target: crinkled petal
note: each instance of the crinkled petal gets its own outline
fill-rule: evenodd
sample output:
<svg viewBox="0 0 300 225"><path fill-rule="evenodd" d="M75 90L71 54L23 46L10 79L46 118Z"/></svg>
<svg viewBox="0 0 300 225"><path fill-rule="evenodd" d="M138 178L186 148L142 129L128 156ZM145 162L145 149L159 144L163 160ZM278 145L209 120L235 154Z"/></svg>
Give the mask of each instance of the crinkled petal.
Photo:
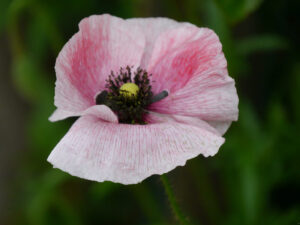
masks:
<svg viewBox="0 0 300 225"><path fill-rule="evenodd" d="M154 174L162 174L168 172L176 167L185 165L186 161L201 154L207 157L216 154L225 139L208 131L204 128L176 122L165 122L146 125L139 125L117 124L104 122L92 115L85 115L78 119L69 131L50 154L48 160L54 166L75 176L100 182L105 181L111 181L126 184L132 184L137 183Z"/></svg>
<svg viewBox="0 0 300 225"><path fill-rule="evenodd" d="M92 106L82 112L79 112L78 115L74 115L74 113L72 112L64 111L60 109L55 110L53 114L50 116L49 120L52 122L59 121L57 120L62 120L69 117L73 116L92 115L104 121L110 122L113 123L118 123L118 118L110 108L105 105L96 105Z"/></svg>
<svg viewBox="0 0 300 225"><path fill-rule="evenodd" d="M226 131L227 131L230 126L232 122L233 121L207 121L208 124L213 127L218 131L220 135L224 135Z"/></svg>
<svg viewBox="0 0 300 225"><path fill-rule="evenodd" d="M108 106L104 105L96 105L89 108L82 113L82 116L92 116L96 118L101 120L102 121L114 123L118 123L118 118L116 114L114 114L114 113Z"/></svg>
<svg viewBox="0 0 300 225"><path fill-rule="evenodd" d="M80 116L81 114L81 112L72 112L60 109L56 109L49 118L49 121L53 122L65 119L69 117L73 117Z"/></svg>
<svg viewBox="0 0 300 225"><path fill-rule="evenodd" d="M218 127L221 125L213 123L214 124L212 124L202 120L196 117L191 117L178 115L162 114L154 112L148 112L148 113L145 119L147 123L153 124L156 123L160 123L175 122L192 126L195 126L199 128L204 129L207 131L219 136L223 135L222 131L225 129L222 127Z"/></svg>
<svg viewBox="0 0 300 225"><path fill-rule="evenodd" d="M55 93L55 104L58 108L68 112L72 112L76 115L91 106L95 104L95 94L104 88L106 79L111 71L117 71L122 67L139 65L141 60L145 44L144 36L137 26L134 26L122 19L108 15L102 15L98 16L93 16L83 19L79 25L79 32L72 37L63 48L57 59L55 68L57 77Z"/></svg>
<svg viewBox="0 0 300 225"><path fill-rule="evenodd" d="M181 27L162 34L158 39L154 48L148 70L152 74L155 81L153 88L154 93L158 93L164 90L169 91L169 96L161 101L151 105L151 110L162 113L198 117L204 120L211 121L230 121L237 120L238 112L238 100L234 80L228 76L226 60L222 51L222 47L218 37L212 30L205 28L199 28L198 27Z"/></svg>
<svg viewBox="0 0 300 225"><path fill-rule="evenodd" d="M143 55L140 66L145 69L147 69L151 56L152 56L154 47L157 40L159 36L165 32L175 29L179 27L193 26L195 26L191 24L186 22L181 22L181 23L171 19L167 18L164 18L158 17L156 18L137 18L127 19L128 22L134 26L138 26L143 33L145 37L146 41L145 49Z"/></svg>
<svg viewBox="0 0 300 225"><path fill-rule="evenodd" d="M233 121L204 121L197 117L184 116L172 114L162 114L154 112L148 112L148 116L146 117L146 121L149 123L157 123L168 122L173 121L194 126L197 126L203 128L212 133L221 136L223 136L230 126L232 122Z"/></svg>

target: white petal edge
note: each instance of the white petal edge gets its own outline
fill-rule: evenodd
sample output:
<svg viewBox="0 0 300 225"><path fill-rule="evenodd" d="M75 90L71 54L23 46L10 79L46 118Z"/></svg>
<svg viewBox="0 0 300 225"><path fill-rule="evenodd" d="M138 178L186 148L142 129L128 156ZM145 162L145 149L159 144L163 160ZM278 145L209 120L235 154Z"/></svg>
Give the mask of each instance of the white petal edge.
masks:
<svg viewBox="0 0 300 225"><path fill-rule="evenodd" d="M104 122L92 115L86 115L78 119L69 131L53 150L47 160L55 167L67 172L72 175L86 179L100 182L109 181L125 184L135 184L154 174L164 174L177 167L185 165L186 161L201 154L206 157L215 155L224 142L223 138L199 127L173 122L162 123L146 125L138 125L116 124Z"/></svg>
<svg viewBox="0 0 300 225"><path fill-rule="evenodd" d="M104 121L110 122L113 123L118 123L118 118L113 112L110 108L105 105L94 105L87 109L82 112L71 112L59 109L56 109L53 114L49 117L49 121L53 122L57 121L62 120L69 117L74 117L86 115L92 115Z"/></svg>

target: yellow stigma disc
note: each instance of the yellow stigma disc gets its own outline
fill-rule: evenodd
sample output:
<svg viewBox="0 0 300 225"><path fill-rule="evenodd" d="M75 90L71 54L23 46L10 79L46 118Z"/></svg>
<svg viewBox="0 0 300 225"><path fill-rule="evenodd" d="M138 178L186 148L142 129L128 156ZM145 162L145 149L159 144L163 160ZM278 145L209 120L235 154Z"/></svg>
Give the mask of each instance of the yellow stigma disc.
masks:
<svg viewBox="0 0 300 225"><path fill-rule="evenodd" d="M133 95L134 96L136 96L139 90L139 87L134 83L127 83L123 84L120 88L120 92L123 96L130 97Z"/></svg>

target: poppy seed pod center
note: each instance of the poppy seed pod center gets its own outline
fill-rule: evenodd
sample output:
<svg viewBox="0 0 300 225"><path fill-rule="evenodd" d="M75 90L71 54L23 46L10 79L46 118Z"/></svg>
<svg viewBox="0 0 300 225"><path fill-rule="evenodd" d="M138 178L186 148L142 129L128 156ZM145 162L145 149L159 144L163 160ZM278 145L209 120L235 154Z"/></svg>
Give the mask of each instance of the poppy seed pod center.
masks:
<svg viewBox="0 0 300 225"><path fill-rule="evenodd" d="M127 83L123 84L120 88L120 94L125 96L126 97L136 97L138 93L139 89L139 87L134 83Z"/></svg>

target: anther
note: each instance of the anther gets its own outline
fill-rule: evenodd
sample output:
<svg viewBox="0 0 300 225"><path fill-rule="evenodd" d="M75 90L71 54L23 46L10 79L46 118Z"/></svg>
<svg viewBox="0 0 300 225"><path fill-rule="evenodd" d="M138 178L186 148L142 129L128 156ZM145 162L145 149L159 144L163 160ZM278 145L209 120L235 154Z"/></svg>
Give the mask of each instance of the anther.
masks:
<svg viewBox="0 0 300 225"><path fill-rule="evenodd" d="M158 94L154 96L150 99L149 104L151 104L159 101L167 97L168 96L168 92L164 90L165 91L163 91Z"/></svg>

